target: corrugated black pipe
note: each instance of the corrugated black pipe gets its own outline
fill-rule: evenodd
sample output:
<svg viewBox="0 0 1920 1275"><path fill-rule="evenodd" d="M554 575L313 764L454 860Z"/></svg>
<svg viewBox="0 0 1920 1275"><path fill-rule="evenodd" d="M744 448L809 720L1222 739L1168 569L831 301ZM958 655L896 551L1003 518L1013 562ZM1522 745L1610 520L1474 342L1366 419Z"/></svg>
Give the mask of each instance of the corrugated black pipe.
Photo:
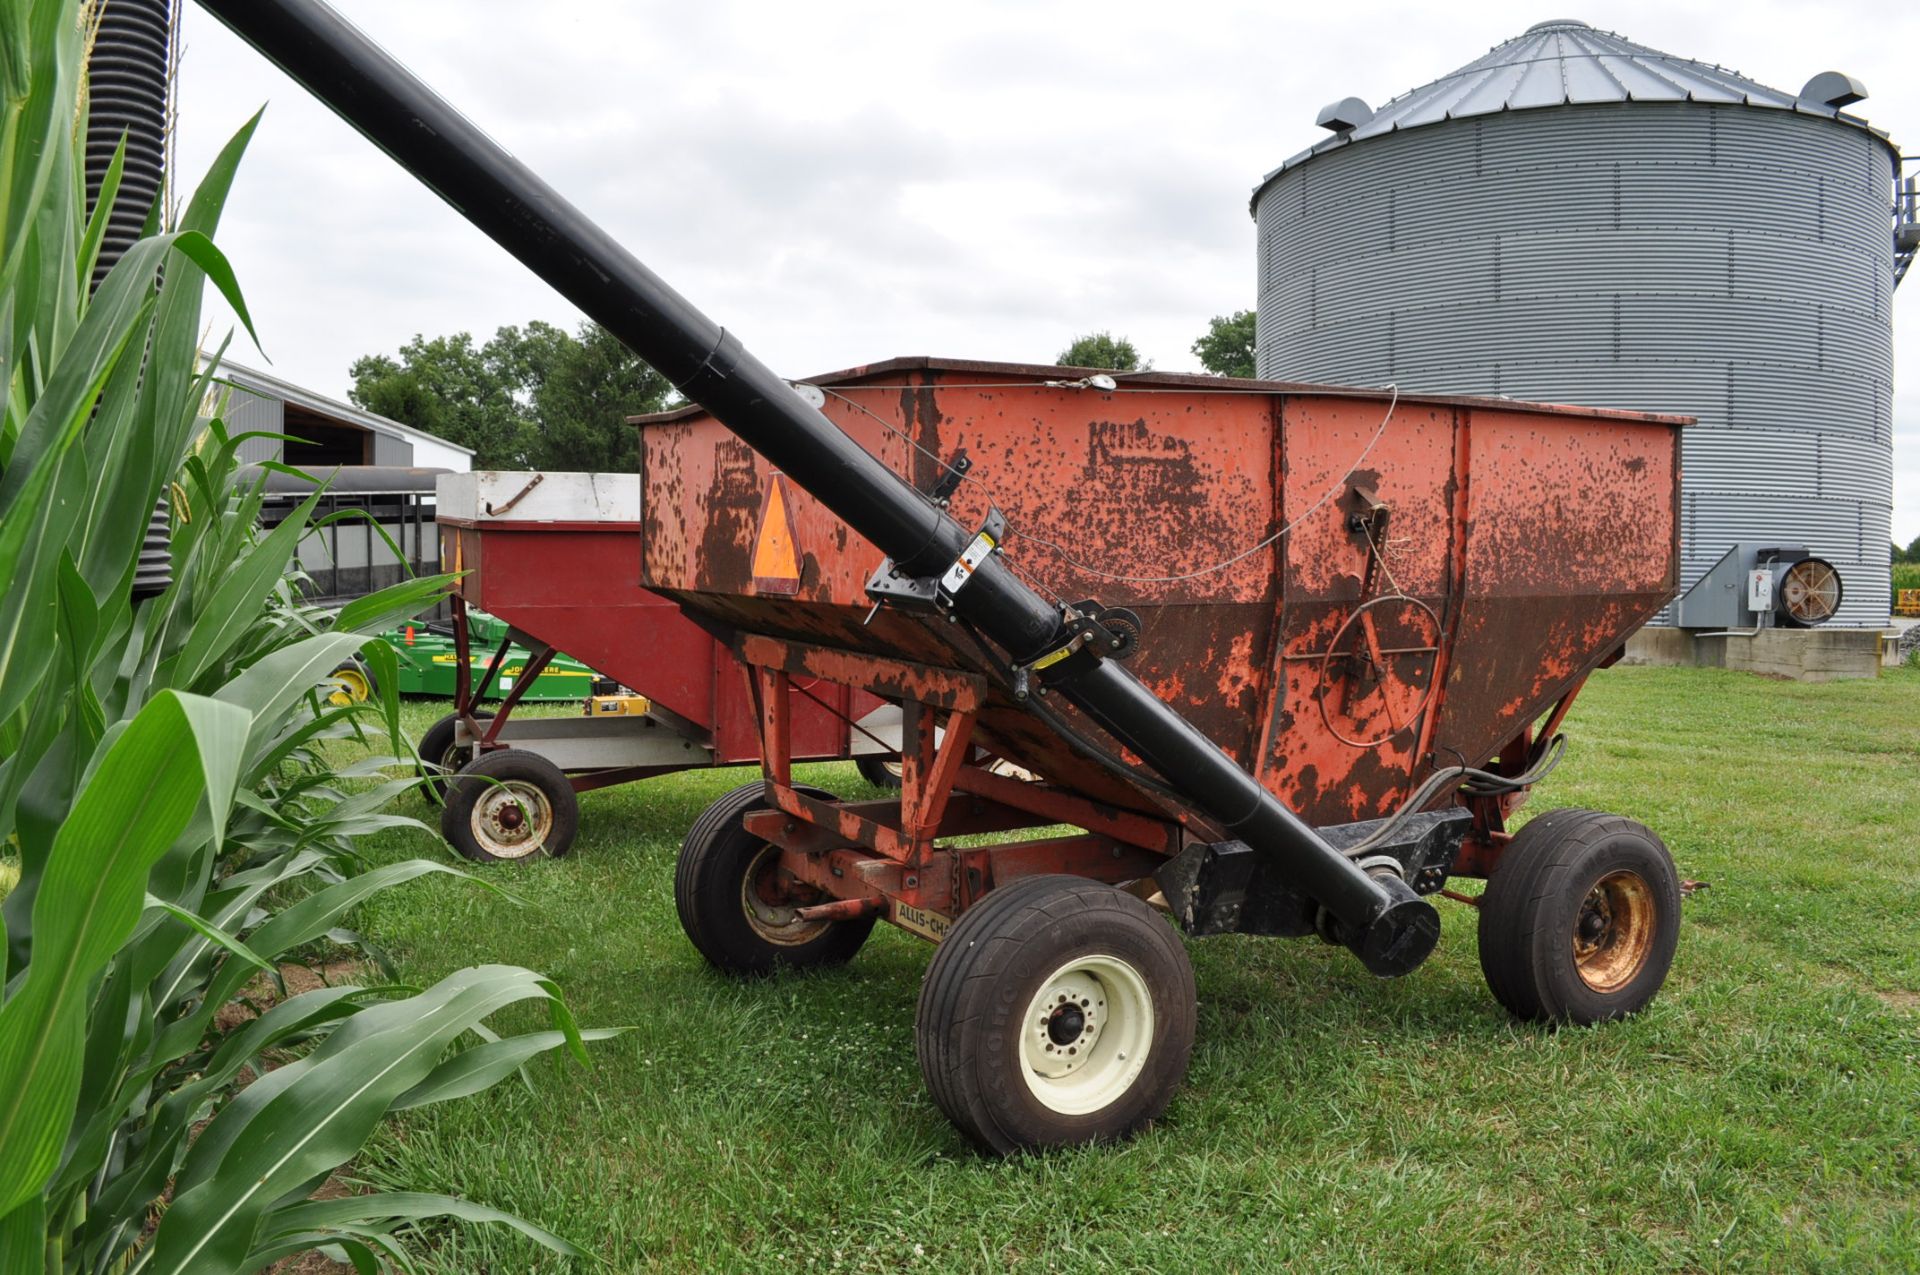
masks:
<svg viewBox="0 0 1920 1275"><path fill-rule="evenodd" d="M165 187L174 0L104 0L88 65L88 119L85 153L85 175L89 214L94 208L113 157L124 135L126 150L122 180L108 220L91 283L95 288L139 237ZM160 594L171 584L169 519L164 501L156 503L140 552L132 589L135 601Z"/></svg>

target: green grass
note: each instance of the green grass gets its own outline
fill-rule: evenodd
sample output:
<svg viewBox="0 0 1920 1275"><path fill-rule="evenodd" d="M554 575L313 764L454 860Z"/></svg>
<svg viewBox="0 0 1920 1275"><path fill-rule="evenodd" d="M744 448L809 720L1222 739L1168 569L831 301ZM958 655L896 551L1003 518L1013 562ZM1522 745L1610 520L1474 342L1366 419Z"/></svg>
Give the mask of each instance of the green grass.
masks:
<svg viewBox="0 0 1920 1275"><path fill-rule="evenodd" d="M489 872L520 904L462 882L428 882L378 899L361 922L418 982L481 960L523 963L557 977L584 1024L633 1024L632 1033L594 1048L594 1069L535 1067L532 1091L512 1086L402 1118L359 1163L366 1178L409 1189L447 1190L504 1207L571 1237L618 1269L1235 1270L1914 1270L1920 1239L1920 671L1813 687L1709 670L1617 669L1597 676L1571 717L1571 756L1533 803L1612 809L1645 821L1667 840L1684 876L1712 883L1690 902L1668 990L1638 1019L1596 1030L1551 1031L1513 1025L1484 991L1470 909L1450 903L1439 953L1412 977L1384 983L1318 942L1225 937L1191 943L1201 1004L1189 1083L1156 1129L1126 1146L996 1162L970 1153L923 1095L913 1054L913 1013L927 947L885 926L845 971L743 986L712 975L679 932L670 895L677 838L709 801L749 776L739 771L686 774L589 795L574 856ZM427 1268L451 1273L565 1268L491 1227L443 1234ZM847 766L818 766L808 778L845 795L870 794ZM422 848L398 835L368 850L393 858ZM419 728L439 710L415 705Z"/></svg>

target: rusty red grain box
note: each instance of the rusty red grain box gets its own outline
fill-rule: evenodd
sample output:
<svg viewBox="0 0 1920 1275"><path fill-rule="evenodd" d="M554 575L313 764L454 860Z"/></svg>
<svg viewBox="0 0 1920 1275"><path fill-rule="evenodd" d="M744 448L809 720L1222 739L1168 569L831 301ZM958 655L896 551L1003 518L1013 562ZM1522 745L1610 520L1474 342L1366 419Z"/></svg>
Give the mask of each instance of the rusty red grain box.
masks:
<svg viewBox="0 0 1920 1275"><path fill-rule="evenodd" d="M1060 368L909 357L817 377L830 419L923 490L935 486L944 459L964 448L973 469L952 497L955 516L979 522L993 503L1008 515L1010 562L1046 591L1136 609L1145 624L1135 668L1144 680L1313 824L1345 823L1390 813L1435 758L1483 765L1516 739L1672 598L1678 584L1679 418L1642 413L1153 373L1122 375L1114 392L1060 384ZM886 608L872 618L864 586L882 555L698 408L641 418L641 584L708 620L739 629L946 667L977 668L979 659L934 619ZM999 691L979 717L980 736L996 751L1068 788L1131 805L1138 800ZM753 575L772 484L779 483L801 577L770 589Z"/></svg>

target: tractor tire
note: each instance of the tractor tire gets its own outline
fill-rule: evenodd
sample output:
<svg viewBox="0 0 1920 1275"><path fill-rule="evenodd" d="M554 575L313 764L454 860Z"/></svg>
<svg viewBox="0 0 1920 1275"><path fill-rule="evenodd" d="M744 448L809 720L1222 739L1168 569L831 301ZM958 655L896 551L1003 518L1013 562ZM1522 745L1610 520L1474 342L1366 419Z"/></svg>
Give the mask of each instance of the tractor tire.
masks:
<svg viewBox="0 0 1920 1275"><path fill-rule="evenodd" d="M439 719L424 732L417 742L416 749L420 764L415 771L425 781L418 790L430 804L439 805L444 803L450 778L472 759L472 747L456 745L457 713L449 713ZM492 714L480 713L474 715L479 722L491 721Z"/></svg>
<svg viewBox="0 0 1920 1275"><path fill-rule="evenodd" d="M324 689L323 696L329 706L340 707L368 702L377 692L379 686L366 664L356 657L342 662L333 669L328 678L330 684Z"/></svg>
<svg viewBox="0 0 1920 1275"><path fill-rule="evenodd" d="M1546 812L1526 824L1506 847L1480 901L1478 944L1483 973L1494 997L1518 1019L1588 1026L1634 1014L1652 1000L1665 981L1677 947L1681 908L1680 881L1667 848L1650 829L1625 817L1587 810L1565 809Z"/></svg>
<svg viewBox="0 0 1920 1275"><path fill-rule="evenodd" d="M547 759L525 750L509 748L481 754L452 777L441 819L442 835L462 856L479 863L515 862L538 856L560 858L570 851L579 826L579 801L566 775Z"/></svg>
<svg viewBox="0 0 1920 1275"><path fill-rule="evenodd" d="M889 791L898 791L902 786L901 760L896 756L877 754L867 754L855 758L856 769L863 779L876 788Z"/></svg>
<svg viewBox="0 0 1920 1275"><path fill-rule="evenodd" d="M1196 987L1185 947L1169 922L1138 898L1113 887L1074 876L1050 875L1018 880L993 891L963 914L936 951L922 985L916 1021L916 1046L923 1078L937 1106L968 1139L993 1154L1120 1140L1145 1128L1161 1115L1186 1074L1195 1029Z"/></svg>
<svg viewBox="0 0 1920 1275"><path fill-rule="evenodd" d="M728 975L759 978L781 970L799 970L844 964L857 953L874 927L874 915L843 921L805 922L796 917L791 902L767 898L779 856L777 847L746 832L740 821L749 811L770 808L761 781L755 781L726 794L703 812L686 834L677 863L674 886L676 908L685 933L708 963ZM801 791L830 801L834 795L801 787Z"/></svg>

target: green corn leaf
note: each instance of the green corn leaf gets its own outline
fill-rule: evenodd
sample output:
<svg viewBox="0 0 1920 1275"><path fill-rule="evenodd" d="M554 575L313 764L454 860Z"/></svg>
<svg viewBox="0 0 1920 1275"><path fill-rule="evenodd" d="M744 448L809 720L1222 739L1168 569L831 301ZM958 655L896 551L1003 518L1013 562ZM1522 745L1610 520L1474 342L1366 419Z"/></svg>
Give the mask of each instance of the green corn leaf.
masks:
<svg viewBox="0 0 1920 1275"><path fill-rule="evenodd" d="M76 265L76 285L83 288L89 285L124 174L127 144L124 130L99 187L94 207L85 228Z"/></svg>
<svg viewBox="0 0 1920 1275"><path fill-rule="evenodd" d="M119 733L77 799L54 842L34 904L32 958L15 993L0 1009L0 1091L12 1099L0 1109L0 1217L37 1193L56 1163L70 1123L81 1070L83 1028L89 985L138 922L147 872L206 800L223 822L247 721L244 713L228 705L167 693L155 699Z"/></svg>
<svg viewBox="0 0 1920 1275"><path fill-rule="evenodd" d="M58 145L68 113L73 110L80 33L68 5L57 0L18 0L0 7L7 17L0 27L0 76L5 76L4 117L0 119L0 274L0 290L10 292L27 240L55 170Z"/></svg>
<svg viewBox="0 0 1920 1275"><path fill-rule="evenodd" d="M415 616L437 601L454 579L452 575L435 575L405 580L348 602L340 608L335 621L334 631L372 634L391 627L398 622Z"/></svg>
<svg viewBox="0 0 1920 1275"><path fill-rule="evenodd" d="M408 1275L418 1270L383 1236L348 1236L338 1232L311 1232L293 1235L250 1253L240 1275L251 1275L280 1261L309 1252L317 1252L339 1265L351 1265L356 1275L381 1275L387 1269L383 1261Z"/></svg>
<svg viewBox="0 0 1920 1275"><path fill-rule="evenodd" d="M425 1080L394 1101L391 1110L398 1111L459 1098L481 1092L515 1072L535 1056L567 1043L563 1032L549 1031L491 1040L469 1048L444 1061ZM605 1028L580 1031L582 1041L598 1041L619 1036L631 1028Z"/></svg>
<svg viewBox="0 0 1920 1275"><path fill-rule="evenodd" d="M329 1029L367 1004L392 997L397 989L389 987L363 988L343 985L316 989L282 1001L229 1034L203 1068L200 1078L164 1096L155 1107L141 1148L97 1194L87 1235L105 1240L111 1219L142 1215L146 1202L161 1195L176 1165L176 1151L205 1105L266 1050L283 1048ZM161 1067L154 1065L130 1078L122 1092L143 1094ZM102 1141L118 1117L102 1112L100 1135Z"/></svg>
<svg viewBox="0 0 1920 1275"><path fill-rule="evenodd" d="M195 625L167 680L176 687L191 687L237 642L258 613L261 602L284 574L305 528L305 520L323 493L316 491L274 530L260 540L223 579L205 606L201 621Z"/></svg>
<svg viewBox="0 0 1920 1275"><path fill-rule="evenodd" d="M529 999L545 1000L571 1043L578 1047L578 1035L549 981L522 968L486 966L457 972L417 997L367 1008L340 1026L312 1053L261 1078L234 1098L197 1138L176 1181L176 1194L153 1239L152 1275L186 1275L194 1271L239 1269L255 1246L257 1232L273 1203L295 1188L353 1156L394 1099L426 1078L447 1048L475 1023L510 1004Z"/></svg>
<svg viewBox="0 0 1920 1275"><path fill-rule="evenodd" d="M506 1225L554 1252L569 1256L586 1256L580 1249L558 1236L499 1210L444 1195L407 1192L390 1192L319 1201L304 1201L275 1211L268 1228L276 1239L289 1232L330 1230L337 1227L359 1224L388 1224L449 1216L467 1222Z"/></svg>
<svg viewBox="0 0 1920 1275"><path fill-rule="evenodd" d="M23 492L28 476L21 461L60 455L84 422L107 375L139 325L143 313L153 302L154 281L178 236L161 236L135 242L109 273L95 293L83 320L51 369L44 388L23 422L12 463L0 481L0 512L11 510Z"/></svg>
<svg viewBox="0 0 1920 1275"><path fill-rule="evenodd" d="M354 876L305 897L270 918L248 935L249 947L270 961L297 947L324 936L348 912L379 891L428 874L445 874L469 880L494 890L498 888L449 865L417 859L382 866ZM217 1007L229 1000L249 978L245 967L233 964L222 966L209 985L204 1002L195 1013L169 1024L161 1033L154 1052L171 1057L185 1053L199 1040Z"/></svg>
<svg viewBox="0 0 1920 1275"><path fill-rule="evenodd" d="M46 1275L46 1226L45 1203L37 1193L10 1212L0 1216L0 1275Z"/></svg>
<svg viewBox="0 0 1920 1275"><path fill-rule="evenodd" d="M209 942L227 951L239 959L272 976L277 980L281 977L278 967L262 958L239 939L194 912L149 894L145 895L145 908L161 910L187 926Z"/></svg>

